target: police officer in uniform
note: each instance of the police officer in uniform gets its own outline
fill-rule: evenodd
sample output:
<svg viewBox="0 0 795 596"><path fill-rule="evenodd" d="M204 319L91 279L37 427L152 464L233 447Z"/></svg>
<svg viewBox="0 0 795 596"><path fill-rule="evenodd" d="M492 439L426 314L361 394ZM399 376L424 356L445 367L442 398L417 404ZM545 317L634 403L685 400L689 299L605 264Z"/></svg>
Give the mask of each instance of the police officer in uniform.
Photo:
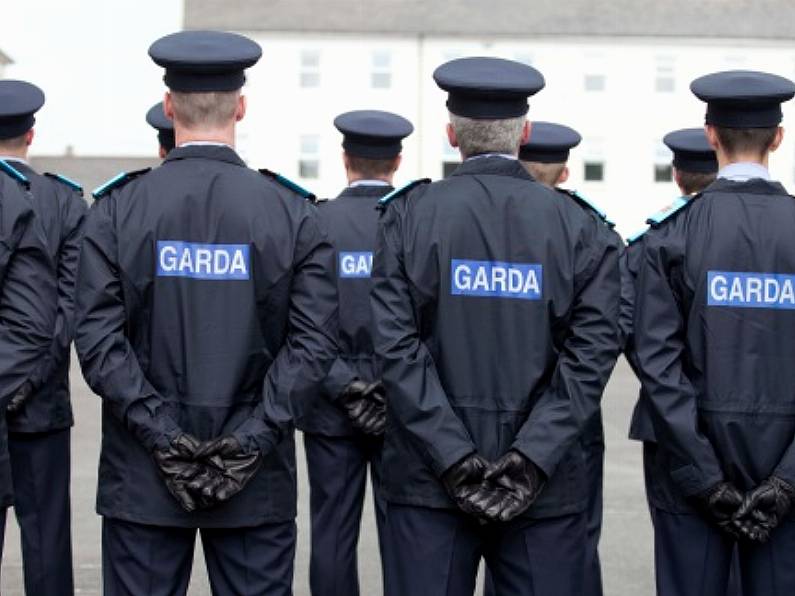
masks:
<svg viewBox="0 0 795 596"><path fill-rule="evenodd" d="M795 591L795 571L790 561L795 544L792 504L795 500L795 415L793 359L795 355L795 289L795 243L792 232L795 204L782 185L772 180L767 168L769 153L778 147L783 137L781 103L795 96L795 83L778 76L751 71L730 71L703 76L692 83L691 91L707 104L706 133L720 163L719 177L694 200L683 202L644 240L634 314L635 349L643 386L648 395L656 441L654 491L666 497L668 506L654 510L658 592L667 595L725 595L732 553L738 538L742 588L745 595L787 594Z"/></svg>
<svg viewBox="0 0 795 596"><path fill-rule="evenodd" d="M0 95L16 98L19 113L14 118L7 118L0 132L0 157L15 168L30 184L32 206L44 231L50 256L56 267L58 289L57 314L50 351L27 381L23 390L8 406L9 446L14 479L15 511L21 530L23 560L26 592L30 594L73 594L70 505L70 438L73 421L69 384L70 350L74 325L74 292L83 222L87 209L79 184L59 175L38 173L27 163L28 149L33 141L35 114L44 104L44 93L29 82L4 80L0 84Z"/></svg>
<svg viewBox="0 0 795 596"><path fill-rule="evenodd" d="M200 531L213 594L291 594L295 543L296 485L292 424L336 358L337 314L333 253L314 206L282 177L248 169L234 150L235 123L245 117L244 72L261 58L260 45L240 35L193 30L165 36L150 47L151 58L165 69L165 114L174 121L177 145L158 169L121 175L94 192L97 199L87 220L78 278L76 346L87 381L103 402L103 440L99 476L98 512L103 516L103 581L107 595L186 594L196 534Z"/></svg>
<svg viewBox="0 0 795 596"><path fill-rule="evenodd" d="M682 195L672 203L651 216L647 221L648 227L628 238L626 249L620 261L622 272L622 291L620 315L621 334L625 356L630 365L639 377L633 327L635 295L638 272L642 263L644 242L656 233L655 229L664 225L664 221L686 202L697 196L715 180L718 172L718 161L702 127L676 130L667 134L663 140L673 154L673 177ZM677 512L682 511L665 491L656 490L661 484L659 479L666 479L667 471L658 469L656 463L658 449L647 392L642 387L630 422L629 439L643 442L644 464L647 498L653 522L657 510ZM727 594L739 593L736 584ZM662 584L662 572L658 572L658 583ZM690 513L692 508L688 507L683 510Z"/></svg>
<svg viewBox="0 0 795 596"><path fill-rule="evenodd" d="M312 543L310 565L310 586L314 596L358 596L357 548L368 465L371 473L380 548L384 551L385 506L380 493L380 459L385 416L384 391L373 349L373 326L369 305L371 267L378 217L376 201L393 190L392 182L401 160L402 140L414 131L411 123L398 115L381 111L363 110L340 114L333 123L343 135L343 161L349 185L336 199L319 203L319 210L336 252L340 314L340 354L326 379L324 391L315 396L307 415L298 422L298 428L303 429L311 494Z"/></svg>
<svg viewBox="0 0 795 596"><path fill-rule="evenodd" d="M584 581L588 486L580 435L594 411L617 354L618 252L603 236L600 222L572 201L560 200L552 190L532 180L517 159L519 147L529 137L527 98L543 88L544 78L530 66L493 58L466 58L443 64L433 74L438 85L448 93L449 139L465 160L450 178L430 185L415 183L384 198L373 269L373 303L384 382L388 397L383 467L389 541L386 593L393 595L472 595L479 558L485 557L499 595L582 594Z"/></svg>
<svg viewBox="0 0 795 596"><path fill-rule="evenodd" d="M573 200L596 217L602 225L602 233L619 251L623 251L623 242L605 212L576 191L561 188L569 178L568 161L571 149L579 145L582 137L576 130L561 124L537 121L533 123L530 139L520 147L519 159L531 175L540 182L557 190L565 197ZM588 551L586 557L586 581L584 595L589 596L602 596L602 578L598 547L601 534L603 510L603 480L605 444L601 407L588 422L582 438L589 484L588 523Z"/></svg>
<svg viewBox="0 0 795 596"><path fill-rule="evenodd" d="M567 164L571 150L580 144L582 137L576 130L561 124L539 121L534 121L532 125L532 132L528 141L521 146L519 152L519 159L528 171L537 181L550 187L555 187L565 184L569 177L569 170Z"/></svg>
<svg viewBox="0 0 795 596"><path fill-rule="evenodd" d="M55 326L57 294L55 268L49 254L43 229L32 207L32 200L29 193L30 181L8 162L0 160L0 412L4 412L9 402L27 394L26 383L51 348L53 330ZM14 494L5 415L0 415L0 555L2 551L7 509L13 502ZM0 89L0 105L4 115L14 117L19 106ZM0 131L4 128L3 118L0 118Z"/></svg>
<svg viewBox="0 0 795 596"><path fill-rule="evenodd" d="M159 157L163 160L175 146L175 139L173 122L165 116L163 109L163 102L158 102L147 111L146 120L149 125L157 131L157 135L159 146Z"/></svg>

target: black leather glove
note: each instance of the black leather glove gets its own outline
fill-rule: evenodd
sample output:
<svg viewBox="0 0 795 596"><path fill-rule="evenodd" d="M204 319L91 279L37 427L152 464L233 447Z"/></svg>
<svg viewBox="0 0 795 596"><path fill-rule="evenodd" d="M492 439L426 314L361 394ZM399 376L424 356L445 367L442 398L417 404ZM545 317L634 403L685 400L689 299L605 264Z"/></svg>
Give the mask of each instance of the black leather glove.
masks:
<svg viewBox="0 0 795 596"><path fill-rule="evenodd" d="M228 500L241 491L258 471L262 463L262 458L259 451L247 453L233 435L227 435L202 444L196 453L196 458L205 465L205 469L189 483L188 488L203 506L211 506Z"/></svg>
<svg viewBox="0 0 795 596"><path fill-rule="evenodd" d="M775 476L771 476L756 488L748 493L743 500L735 517L737 529L743 537L753 541L766 542L769 538L770 534L790 511L795 501L795 488L787 482Z"/></svg>
<svg viewBox="0 0 795 596"><path fill-rule="evenodd" d="M181 433L165 448L156 448L152 454L168 489L174 497L186 511L191 512L197 509L198 505L187 485L202 471L202 467L196 460L195 455L200 445L199 441L194 437L185 433Z"/></svg>
<svg viewBox="0 0 795 596"><path fill-rule="evenodd" d="M488 464L487 460L476 454L471 454L452 466L443 474L441 479L449 495L460 509L466 513L476 515L478 510L471 499L481 487Z"/></svg>
<svg viewBox="0 0 795 596"><path fill-rule="evenodd" d="M507 522L525 512L537 498L544 486L546 479L544 473L530 460L516 450L510 450L496 462L490 465L484 477L486 486L481 494L475 496L479 515L491 521Z"/></svg>
<svg viewBox="0 0 795 596"><path fill-rule="evenodd" d="M383 384L379 381L368 384L360 380L355 380L348 385L339 396L338 401L345 411L352 424L363 433L376 436L383 434L386 420L385 391Z"/></svg>
<svg viewBox="0 0 795 596"><path fill-rule="evenodd" d="M7 407L7 413L12 415L18 413L33 394L34 390L32 383L30 381L26 381L16 392L11 399Z"/></svg>
<svg viewBox="0 0 795 596"><path fill-rule="evenodd" d="M734 517L743 501L742 493L730 482L721 482L694 497L697 505L704 515L721 529L734 537L738 535L737 527L734 521Z"/></svg>

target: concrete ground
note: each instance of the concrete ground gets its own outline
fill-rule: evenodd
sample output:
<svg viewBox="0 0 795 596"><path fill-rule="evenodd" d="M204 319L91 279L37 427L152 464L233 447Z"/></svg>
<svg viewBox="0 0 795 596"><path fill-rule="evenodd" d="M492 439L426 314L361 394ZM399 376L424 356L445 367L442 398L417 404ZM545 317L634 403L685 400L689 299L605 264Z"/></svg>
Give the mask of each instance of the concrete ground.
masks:
<svg viewBox="0 0 795 596"><path fill-rule="evenodd" d="M617 367L605 394L604 409L607 443L605 486L604 530L601 549L606 594L610 596L644 596L653 594L652 547L651 528L645 502L639 445L626 439L629 418L639 385L623 359ZM94 511L99 441L99 401L86 386L77 368L73 366L73 388L77 425L73 432L73 481L72 485L74 558L77 595L95 595L101 593L100 520ZM381 581L372 509L367 508L359 552L362 596L375 596L381 594ZM295 574L295 596L308 596L308 557L309 553L308 492L302 452L299 456L300 489L299 514L299 538ZM13 513L9 511L5 550L0 577L0 594L7 596L23 596L19 537ZM189 595L194 596L210 595L199 546Z"/></svg>

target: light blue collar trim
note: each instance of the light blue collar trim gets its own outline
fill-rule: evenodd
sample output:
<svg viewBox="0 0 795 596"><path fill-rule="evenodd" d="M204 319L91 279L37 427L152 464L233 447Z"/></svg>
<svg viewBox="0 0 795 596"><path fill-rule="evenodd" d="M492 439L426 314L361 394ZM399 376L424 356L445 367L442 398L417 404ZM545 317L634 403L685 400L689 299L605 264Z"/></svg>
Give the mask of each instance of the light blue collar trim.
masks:
<svg viewBox="0 0 795 596"><path fill-rule="evenodd" d="M768 169L759 163L747 162L738 162L727 165L718 172L718 178L723 178L731 181L742 182L755 178L759 178L768 181L772 180Z"/></svg>

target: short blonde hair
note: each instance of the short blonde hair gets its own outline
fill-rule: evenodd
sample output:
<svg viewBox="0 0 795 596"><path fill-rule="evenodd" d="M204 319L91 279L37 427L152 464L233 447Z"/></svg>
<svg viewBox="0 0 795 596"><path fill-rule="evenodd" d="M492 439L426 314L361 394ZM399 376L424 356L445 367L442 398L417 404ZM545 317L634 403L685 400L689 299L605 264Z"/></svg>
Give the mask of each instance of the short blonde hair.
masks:
<svg viewBox="0 0 795 596"><path fill-rule="evenodd" d="M228 125L230 121L234 120L241 91L221 92L203 92L189 93L170 91L174 113L175 121L187 128L217 127Z"/></svg>
<svg viewBox="0 0 795 596"><path fill-rule="evenodd" d="M556 186L566 166L566 163L545 163L526 161L521 162L533 178L537 181L547 186L552 187Z"/></svg>

